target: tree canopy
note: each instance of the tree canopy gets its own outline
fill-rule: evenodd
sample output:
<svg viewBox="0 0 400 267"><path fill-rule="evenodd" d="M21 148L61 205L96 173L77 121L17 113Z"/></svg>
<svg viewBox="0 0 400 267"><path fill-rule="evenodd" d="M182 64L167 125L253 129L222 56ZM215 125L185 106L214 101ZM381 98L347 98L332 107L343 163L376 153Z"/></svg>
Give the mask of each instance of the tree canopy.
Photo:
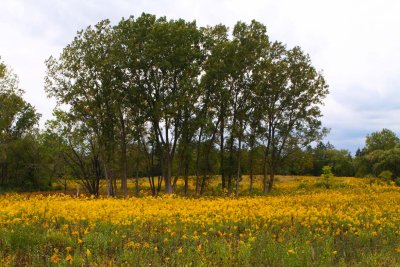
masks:
<svg viewBox="0 0 400 267"><path fill-rule="evenodd" d="M38 170L37 159L38 147L37 147L34 133L40 116L32 105L26 102L23 98L23 91L19 86L18 79L11 69L7 67L4 63L0 63L0 105L1 109L0 124L0 185L3 187L30 189L42 186L40 179L40 174Z"/></svg>
<svg viewBox="0 0 400 267"><path fill-rule="evenodd" d="M265 178L265 192L272 189L275 174L279 167L292 152L322 138L325 133L320 121L322 115L320 109L328 90L323 76L312 66L310 58L298 47L288 49L282 43L269 41L265 26L255 20L248 24L239 21L230 33L223 24L212 27L198 27L195 22L168 19L143 13L140 17L124 19L114 26L106 19L79 32L58 58L50 57L47 62L46 90L49 96L55 97L59 104L67 104L66 119L57 122L64 124L70 135L82 136L83 139L63 140L75 151L83 149L87 156L96 157L101 167L101 176L106 177L108 194L116 194L116 177L122 177L122 189L126 192L126 179L135 168L141 168L140 172L146 175L151 184L155 177L164 181L166 193L173 193L178 177L184 175L186 184L189 173L195 173L197 191L202 192L211 174L222 172L222 186L237 194L242 172L243 150L249 148L254 159L254 149L261 146L264 151L264 174L269 173L269 181ZM219 148L219 167L212 164L215 148ZM129 154L132 150L145 156L133 159Z"/></svg>
<svg viewBox="0 0 400 267"><path fill-rule="evenodd" d="M400 140L393 131L384 128L380 131L374 132L368 135L367 135L365 143L366 143L365 151L367 152L371 152L377 150L388 150L393 148L398 144L400 143Z"/></svg>

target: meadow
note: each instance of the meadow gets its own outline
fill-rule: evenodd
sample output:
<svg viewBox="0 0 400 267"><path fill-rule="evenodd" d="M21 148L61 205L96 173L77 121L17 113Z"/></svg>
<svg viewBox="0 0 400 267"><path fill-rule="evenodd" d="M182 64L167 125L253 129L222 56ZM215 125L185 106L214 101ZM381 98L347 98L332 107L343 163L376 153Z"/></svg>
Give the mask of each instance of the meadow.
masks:
<svg viewBox="0 0 400 267"><path fill-rule="evenodd" d="M345 178L335 178L330 189L319 186L319 178L307 177L280 177L271 195L263 196L247 192L247 183L243 182L240 198L221 196L186 197L162 195L155 197L147 196L143 183L141 197L112 198L81 195L77 197L68 194L54 193L45 195L40 193L18 194L5 194L0 196L0 266L400 266L400 187L369 179Z"/></svg>

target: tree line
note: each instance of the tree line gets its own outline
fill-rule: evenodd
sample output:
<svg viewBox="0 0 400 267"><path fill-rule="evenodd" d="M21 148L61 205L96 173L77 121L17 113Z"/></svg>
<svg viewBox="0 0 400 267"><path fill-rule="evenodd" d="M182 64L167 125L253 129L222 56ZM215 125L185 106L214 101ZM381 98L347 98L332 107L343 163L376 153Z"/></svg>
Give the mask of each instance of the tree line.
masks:
<svg viewBox="0 0 400 267"><path fill-rule="evenodd" d="M17 76L4 63L0 61L0 157L0 190L6 188L10 187L30 189L44 189L48 188L41 178L44 174L39 167L40 163L38 155L41 149L38 140L39 132L37 126L40 116L32 105L26 102L23 98L24 91L20 89Z"/></svg>
<svg viewBox="0 0 400 267"><path fill-rule="evenodd" d="M2 108L1 145L5 148L1 160L1 185L12 184L20 187L37 180L45 183L57 179L61 182L68 177L78 180L90 194L98 194L101 180L105 180L107 195L128 194L127 180L133 178L136 184L136 194L139 194L139 179L147 179L154 196L163 187L166 193L175 193L179 178L184 181L184 194L188 194L189 178L195 181L195 194L203 194L212 175L219 175L221 189L226 189L229 194L237 194L243 173L249 175L251 192L255 175L262 175L264 193L271 192L276 174L308 174L319 175L323 166L332 164L335 175L364 175L390 167L386 165L361 172L362 166L376 166L370 164L362 165L363 160L373 158L368 149L360 150L354 160L347 150L337 150L332 145L320 142L328 132L321 124L321 106L328 92L328 87L322 74L313 67L309 56L298 47L288 48L280 42L270 40L264 25L256 21L249 23L237 22L231 30L223 24L199 28L195 23L180 19L174 20L143 13L140 17L123 19L115 25L105 20L78 32L73 41L63 49L61 54L46 61L45 89L49 97L55 98L57 102L53 120L47 121L45 129L37 130L37 123L40 117L32 106L22 99L22 91L11 82L13 75L2 65L1 102L10 103L10 120L2 119L6 111ZM18 98L21 105L14 105L10 97Z"/></svg>

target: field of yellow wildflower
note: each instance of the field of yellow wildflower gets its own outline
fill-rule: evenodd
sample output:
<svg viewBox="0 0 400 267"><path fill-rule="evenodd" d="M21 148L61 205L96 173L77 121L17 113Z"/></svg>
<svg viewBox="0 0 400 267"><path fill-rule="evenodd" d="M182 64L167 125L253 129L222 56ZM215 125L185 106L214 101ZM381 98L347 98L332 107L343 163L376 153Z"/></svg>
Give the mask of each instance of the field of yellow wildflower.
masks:
<svg viewBox="0 0 400 267"><path fill-rule="evenodd" d="M400 266L400 188L390 185L373 183L367 179L345 178L336 178L336 186L330 189L319 188L313 179L301 178L278 182L273 195L265 196L243 196L238 198L216 197L185 198L176 196L169 196L129 198L96 198L88 196L73 197L69 195L55 194L45 196L40 194L8 194L0 196L0 266L121 266L333 266Z"/></svg>

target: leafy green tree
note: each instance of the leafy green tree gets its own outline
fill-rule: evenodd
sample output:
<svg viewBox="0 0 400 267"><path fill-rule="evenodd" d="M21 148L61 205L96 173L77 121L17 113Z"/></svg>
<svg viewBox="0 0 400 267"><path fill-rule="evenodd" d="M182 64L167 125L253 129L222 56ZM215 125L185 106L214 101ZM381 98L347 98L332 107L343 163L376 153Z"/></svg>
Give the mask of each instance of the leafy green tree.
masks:
<svg viewBox="0 0 400 267"><path fill-rule="evenodd" d="M100 149L100 154L104 176L106 177L107 193L110 195L115 195L117 190L115 165L117 140L118 118L115 114L118 114L118 109L120 102L117 97L117 91L114 87L120 84L116 79L115 68L111 53L113 36L112 35L112 28L108 20L104 20L93 26L79 32L71 44L66 47L58 59L51 57L46 61L48 72L46 78L45 88L49 96L55 97L59 104L65 104L69 106L70 119L75 120L75 123L84 125L94 136L94 141Z"/></svg>
<svg viewBox="0 0 400 267"><path fill-rule="evenodd" d="M313 149L309 146L305 149L298 148L293 150L290 154L285 161L279 170L282 174L299 175L313 175L312 172L315 162L313 154ZM320 173L317 174L320 175Z"/></svg>
<svg viewBox="0 0 400 267"><path fill-rule="evenodd" d="M366 136L366 146L365 148L367 153L374 152L372 151L379 150L386 150L394 148L396 145L400 143L400 140L393 131L390 130L385 128L380 131L374 132Z"/></svg>
<svg viewBox="0 0 400 267"><path fill-rule="evenodd" d="M270 192L273 185L275 174L281 164L296 147L304 147L312 142L320 139L326 132L321 126L320 118L322 115L320 110L320 106L328 92L328 88L322 75L315 70L311 63L309 56L304 54L299 47L288 50L281 43L275 42L266 50L254 73L257 86L257 95L260 102L260 108L264 110L262 122L264 130L262 137L265 145L264 192ZM269 180L268 187L266 177L267 169L269 173Z"/></svg>
<svg viewBox="0 0 400 267"><path fill-rule="evenodd" d="M145 124L147 120L146 113L148 106L142 92L145 85L144 81L149 78L147 71L150 71L151 66L146 63L143 56L144 50L151 30L156 20L155 16L143 14L138 18L130 17L127 19L122 19L113 29L113 40L112 59L116 66L115 73L117 86L115 86L118 106L117 108L119 120L121 141L121 155L124 177L126 177L129 170L127 154L135 154L135 174L136 194L139 194L139 178L138 176L140 161L144 159L138 155L145 154L148 158L148 145L154 143L149 140L146 140L150 136L146 133ZM129 146L136 151L127 152ZM123 182L123 191L126 186ZM147 166L150 169L154 166ZM150 183L151 187L154 184Z"/></svg>
<svg viewBox="0 0 400 267"><path fill-rule="evenodd" d="M122 20L116 28L120 47L124 53L120 55L127 86L126 90L130 109L134 108L131 114L141 114L135 120L135 128L142 128L145 124L151 128L152 134L146 136L154 139L147 143L155 144L155 148L163 173L166 191L171 194L178 177L172 180L173 163L178 149L178 158L183 159L185 154L189 153L191 141L196 130L196 124L195 119L198 115L198 106L199 98L202 93L198 78L204 56L201 51L202 35L194 22L187 22L183 20L169 21L164 17L157 19L154 15L143 14L136 19L132 17L126 20ZM182 162L181 167L188 171L188 163ZM139 60L131 61L135 58Z"/></svg>
<svg viewBox="0 0 400 267"><path fill-rule="evenodd" d="M0 62L0 78L3 78L5 74L5 71L6 67L3 62Z"/></svg>
<svg viewBox="0 0 400 267"><path fill-rule="evenodd" d="M54 113L56 119L47 122L47 130L44 134L45 145L52 145L53 163L58 169L54 173L55 177L59 178L65 175L68 175L75 178L88 193L94 195L98 195L100 186L100 180L102 176L101 156L100 158L101 149L99 145L96 141L96 136L90 127L75 119L68 113L57 110Z"/></svg>
<svg viewBox="0 0 400 267"><path fill-rule="evenodd" d="M227 166L225 156L226 130L232 113L230 88L228 80L229 70L229 63L231 58L230 51L230 40L228 40L228 30L226 26L221 25L216 26L203 29L204 47L205 54L208 54L203 65L204 73L202 77L202 87L204 90L204 101L202 101L202 108L198 116L200 124L197 134L196 157L196 168L195 166L196 181L198 181L199 172L200 150L200 146L205 132L214 132L213 130L207 131L207 129L218 129L219 138L218 142L219 148L219 169L221 176L221 185L223 189L226 187L226 178ZM208 143L212 146L212 141Z"/></svg>
<svg viewBox="0 0 400 267"><path fill-rule="evenodd" d="M23 90L19 88L18 79L11 69L7 68L1 62L0 93L0 145L1 149L0 154L0 184L5 187L16 187L20 189L27 189L31 190L37 188L45 189L49 186L41 179L39 169L41 156L40 158L38 147L36 126L37 126L40 116L32 105L26 102L23 98Z"/></svg>
<svg viewBox="0 0 400 267"><path fill-rule="evenodd" d="M231 76L233 87L232 86L233 100L233 118L231 136L232 140L235 136L237 140L237 163L235 196L238 197L239 182L241 178L241 157L242 143L244 138L245 130L248 126L249 118L256 120L261 117L257 109L257 97L254 91L255 86L255 82L253 78L253 74L257 62L269 46L268 37L266 33L266 27L262 24L254 20L248 25L239 21L235 26L233 30L233 38L232 42L234 49L234 59ZM258 130L254 124L249 128L253 131Z"/></svg>
<svg viewBox="0 0 400 267"><path fill-rule="evenodd" d="M332 167L333 173L337 176L353 176L355 172L353 159L349 151L345 150L341 150L337 149L331 144L329 142L325 144L320 141L315 148L311 150L313 158L313 163L312 174L317 176L321 175L321 171L324 165L328 165Z"/></svg>
<svg viewBox="0 0 400 267"><path fill-rule="evenodd" d="M396 145L394 148L386 150L376 150L369 153L365 156L369 163L372 167L372 171L374 175L378 176L378 174L384 171L391 171L395 177L400 177L400 145Z"/></svg>
<svg viewBox="0 0 400 267"><path fill-rule="evenodd" d="M200 65L202 57L200 47L201 35L194 22L185 22L184 20L168 21L164 18L158 18L150 28L145 42L143 48L141 68L139 70L143 75L139 76L140 86L140 93L146 104L148 109L144 110L146 119L150 124L154 132L162 167L165 184L165 189L167 193L172 193L172 165L176 152L177 146L182 137L184 117L184 107L188 110L194 109L199 97L198 92L198 77L200 70Z"/></svg>
<svg viewBox="0 0 400 267"><path fill-rule="evenodd" d="M400 144L399 139L394 132L384 128L383 130L371 133L372 134L367 135L366 140L365 148L359 151L356 160L356 174L361 177L370 174L377 176L384 171L390 171L394 177L400 177L400 171L399 167L400 161Z"/></svg>

